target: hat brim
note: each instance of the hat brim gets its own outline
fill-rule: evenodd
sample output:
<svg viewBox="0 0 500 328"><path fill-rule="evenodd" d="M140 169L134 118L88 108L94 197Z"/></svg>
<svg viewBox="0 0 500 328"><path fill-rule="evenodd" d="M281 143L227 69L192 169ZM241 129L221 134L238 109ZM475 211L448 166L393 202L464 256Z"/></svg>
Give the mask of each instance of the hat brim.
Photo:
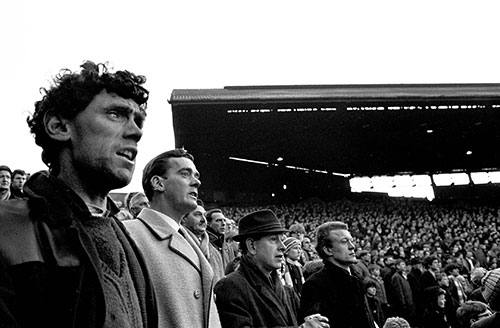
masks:
<svg viewBox="0 0 500 328"><path fill-rule="evenodd" d="M232 239L238 242L242 241L246 238L254 236L258 236L274 234L283 233L289 232L289 230L284 228L277 228L279 229L275 229L263 231L259 231L248 233L235 235Z"/></svg>

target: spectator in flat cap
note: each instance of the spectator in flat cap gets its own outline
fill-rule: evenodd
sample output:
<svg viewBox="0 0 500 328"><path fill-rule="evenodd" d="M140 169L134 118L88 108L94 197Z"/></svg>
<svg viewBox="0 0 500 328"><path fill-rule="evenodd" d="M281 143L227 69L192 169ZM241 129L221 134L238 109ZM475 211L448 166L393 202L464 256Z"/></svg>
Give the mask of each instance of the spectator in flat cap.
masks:
<svg viewBox="0 0 500 328"><path fill-rule="evenodd" d="M10 194L11 180L12 172L10 168L8 166L4 165L0 165L0 201L4 201L9 199L10 198Z"/></svg>
<svg viewBox="0 0 500 328"><path fill-rule="evenodd" d="M374 328L375 324L367 303L362 282L359 278L351 274L350 265L357 263L354 240L345 223L337 221L325 222L317 228L316 237L317 242L316 249L319 255L323 259L324 267L319 271L308 278L303 286L301 299L300 318L319 312L327 317L332 327L341 328L360 328Z"/></svg>
<svg viewBox="0 0 500 328"><path fill-rule="evenodd" d="M301 244L299 240L293 237L289 237L284 240L285 250L285 261L284 270L285 268L284 277L285 285L292 287L299 297L300 297L304 280L302 266L299 261L302 251Z"/></svg>
<svg viewBox="0 0 500 328"><path fill-rule="evenodd" d="M286 291L291 290L282 284L277 272L281 267L286 247L283 243L284 233L289 230L283 228L275 214L270 210L261 210L246 215L239 220L239 233L233 238L240 243L242 254L238 269L219 281L215 287L216 301L223 328L254 327L297 327L299 322L305 322L299 327L329 327L326 317L316 316L310 320L298 320L294 310L297 300L292 298L293 294Z"/></svg>

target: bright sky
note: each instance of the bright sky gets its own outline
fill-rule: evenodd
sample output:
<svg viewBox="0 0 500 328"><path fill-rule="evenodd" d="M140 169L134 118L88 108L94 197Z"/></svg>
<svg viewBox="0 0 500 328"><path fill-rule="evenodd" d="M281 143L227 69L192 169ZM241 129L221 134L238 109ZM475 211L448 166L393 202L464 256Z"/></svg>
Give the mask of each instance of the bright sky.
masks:
<svg viewBox="0 0 500 328"><path fill-rule="evenodd" d="M33 172L46 168L40 158L41 151L29 133L25 119L34 108L33 103L41 98L39 91L62 68L76 69L86 59L96 62L110 61L116 69L125 69L147 76L146 86L150 91L148 117L140 144L136 170L132 183L121 191L140 190L141 170L151 157L174 146L169 100L172 89L193 88L220 88L230 85L405 83L500 83L499 31L498 6L494 1L268 1L133 1L121 0L61 1L17 0L3 3L0 18L0 38L2 53L0 65L0 87L2 99L0 138L0 163Z"/></svg>

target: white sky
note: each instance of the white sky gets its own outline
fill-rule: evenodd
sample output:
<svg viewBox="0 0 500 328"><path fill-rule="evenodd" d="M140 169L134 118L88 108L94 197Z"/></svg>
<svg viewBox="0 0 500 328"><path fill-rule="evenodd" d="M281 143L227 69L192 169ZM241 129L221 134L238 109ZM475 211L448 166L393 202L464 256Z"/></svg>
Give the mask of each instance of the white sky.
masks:
<svg viewBox="0 0 500 328"><path fill-rule="evenodd" d="M0 93L2 100L0 116L0 163L32 172L46 168L40 158L41 151L29 133L25 119L33 109L33 103L41 98L38 89L43 86L62 68L76 69L86 59L100 62L109 61L118 69L125 69L147 76L146 86L150 91L148 117L140 144L136 170L132 183L121 191L141 190L140 179L143 166L153 156L174 146L169 100L172 89L191 88L221 88L227 85L401 83L500 83L499 33L500 29L499 6L493 1L304 1L154 1L150 0L132 1L62 1L16 0L0 5L0 39L2 52L0 64Z"/></svg>

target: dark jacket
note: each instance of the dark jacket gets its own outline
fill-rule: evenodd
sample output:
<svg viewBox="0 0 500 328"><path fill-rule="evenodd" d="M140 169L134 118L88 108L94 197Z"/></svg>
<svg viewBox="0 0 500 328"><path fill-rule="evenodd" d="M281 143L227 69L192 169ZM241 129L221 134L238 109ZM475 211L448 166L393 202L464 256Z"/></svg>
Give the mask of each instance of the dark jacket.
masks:
<svg viewBox="0 0 500 328"><path fill-rule="evenodd" d="M491 316L483 318L482 319L475 322L471 325L471 328L496 328L500 327L500 315L497 311L497 313L493 313Z"/></svg>
<svg viewBox="0 0 500 328"><path fill-rule="evenodd" d="M369 310L362 283L359 279L351 275L345 270L328 261L325 261L325 266L318 272L309 277L303 286L302 292L299 318L303 318L312 314L319 313L329 319L330 327L341 328L374 328L374 321Z"/></svg>
<svg viewBox="0 0 500 328"><path fill-rule="evenodd" d="M423 316L423 323L422 327L425 328L449 328L451 327L445 314L445 310L444 309L440 309L436 307L430 307L425 310Z"/></svg>
<svg viewBox="0 0 500 328"><path fill-rule="evenodd" d="M105 319L105 303L103 285L103 275L97 251L93 241L83 229L80 219L85 218L91 215L82 199L58 179L43 173L37 173L25 184L26 199L2 202L0 208L0 327L102 327ZM131 277L138 297L144 327L157 327L157 313L154 295L142 256L121 223L116 219L115 221L128 244L123 246L128 263ZM109 210L115 214L118 210L108 198Z"/></svg>
<svg viewBox="0 0 500 328"><path fill-rule="evenodd" d="M415 313L415 307L413 299L412 291L409 283L405 277L404 278L401 272L395 272L391 278L391 283L392 293L394 297L393 300L393 315L395 315L403 318L410 322L413 322Z"/></svg>
<svg viewBox="0 0 500 328"><path fill-rule="evenodd" d="M298 325L294 311L294 301L286 291L275 271L272 275L272 281L258 268L253 260L247 256L242 256L240 262L239 268L235 271L219 281L214 288L216 303L223 328L254 327L295 327Z"/></svg>

